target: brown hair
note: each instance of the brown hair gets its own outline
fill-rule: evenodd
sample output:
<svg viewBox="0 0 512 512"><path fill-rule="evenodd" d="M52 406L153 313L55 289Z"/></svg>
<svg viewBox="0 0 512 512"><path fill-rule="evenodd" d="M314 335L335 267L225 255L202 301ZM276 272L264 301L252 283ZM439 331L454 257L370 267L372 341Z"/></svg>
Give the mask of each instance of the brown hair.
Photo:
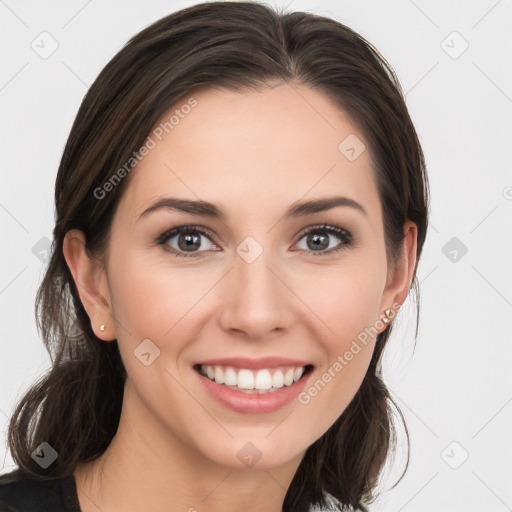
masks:
<svg viewBox="0 0 512 512"><path fill-rule="evenodd" d="M352 118L369 142L382 206L388 262L393 263L399 259L405 221L410 219L418 225L417 260L421 255L428 224L428 186L423 153L398 81L390 65L362 36L333 19L302 12L284 13L254 2L207 2L183 9L155 22L136 35L107 64L84 97L63 153L55 185L56 221L50 261L36 298L37 327L52 358L52 369L26 392L17 406L9 425L9 446L17 466L35 478L55 478L71 474L79 462L94 459L104 452L118 428L126 373L116 342L104 343L95 336L62 253L65 232L76 227L84 232L90 257L99 255L106 247L113 215L130 176L120 182L100 201L95 192L141 147L162 114L195 89L220 86L237 90L264 87L278 80L307 86L323 92ZM322 492L327 491L348 507L375 500L376 482L396 438L392 407L396 408L408 434L401 411L393 401L381 377L380 359L392 329L391 325L379 335L367 374L351 403L326 433L308 448L284 499L283 512L293 512L300 502L325 505ZM32 450L45 440L58 452L58 459L43 472L31 456ZM415 268L413 288L418 292Z"/></svg>

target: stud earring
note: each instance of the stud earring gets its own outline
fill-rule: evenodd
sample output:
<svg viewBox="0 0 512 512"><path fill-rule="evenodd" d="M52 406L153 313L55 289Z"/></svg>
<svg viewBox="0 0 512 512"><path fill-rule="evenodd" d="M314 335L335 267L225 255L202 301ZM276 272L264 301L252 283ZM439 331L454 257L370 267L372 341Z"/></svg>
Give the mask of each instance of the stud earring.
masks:
<svg viewBox="0 0 512 512"><path fill-rule="evenodd" d="M100 325L99 330L102 332L106 331L105 330L105 324L101 324L103 325Z"/></svg>
<svg viewBox="0 0 512 512"><path fill-rule="evenodd" d="M390 323L389 315L390 316L392 312L392 310L391 309L387 309L384 311L384 315L385 315L382 320L382 322L386 324Z"/></svg>

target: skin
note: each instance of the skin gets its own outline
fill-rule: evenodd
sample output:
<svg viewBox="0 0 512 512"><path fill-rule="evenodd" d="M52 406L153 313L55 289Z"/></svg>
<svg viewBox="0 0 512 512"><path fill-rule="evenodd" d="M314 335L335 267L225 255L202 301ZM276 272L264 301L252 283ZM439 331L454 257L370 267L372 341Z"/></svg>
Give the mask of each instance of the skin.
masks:
<svg viewBox="0 0 512 512"><path fill-rule="evenodd" d="M274 413L244 414L228 410L204 391L191 365L200 360L233 356L260 357L271 355L303 359L315 365L309 383L319 379L365 328L373 326L394 303L403 304L410 287L416 259L416 224L405 223L402 256L393 273L386 258L381 207L368 144L346 114L321 93L306 87L281 84L254 93L212 89L193 94L199 104L137 165L114 216L107 253L98 261L88 257L83 233L73 229L66 234L64 254L97 337L106 342L116 339L128 374L119 429L107 451L96 460L77 466L75 474L82 511L127 511L280 511L286 492L307 448L333 424L350 402L364 378L374 347L375 337L306 405L296 400ZM177 257L154 242L164 231L182 225L208 227L216 236L215 241L202 234L198 257ZM163 195L219 203L228 214L226 221L169 210L159 210L138 220L139 214ZM283 219L284 212L294 201L318 199L335 195L350 197L365 207L366 215L347 205L299 218ZM357 243L338 252L327 252L343 242L331 234L323 256L314 254L315 248L300 231L326 223L351 231ZM352 163L337 148L350 133L365 142L367 149ZM132 352L147 337L161 350L159 357L145 367ZM248 235L256 239L264 253L248 264L235 250ZM251 441L263 455L251 470L237 458L237 451ZM177 235L166 243L179 250Z"/></svg>

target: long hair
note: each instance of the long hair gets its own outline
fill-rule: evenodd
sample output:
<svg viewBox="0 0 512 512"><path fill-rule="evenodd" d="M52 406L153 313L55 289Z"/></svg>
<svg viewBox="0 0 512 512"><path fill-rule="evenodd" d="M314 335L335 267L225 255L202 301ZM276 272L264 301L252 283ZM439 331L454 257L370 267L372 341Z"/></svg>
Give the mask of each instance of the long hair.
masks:
<svg viewBox="0 0 512 512"><path fill-rule="evenodd" d="M324 93L351 117L369 141L383 214L386 254L391 264L399 258L405 220L417 223L417 261L421 255L428 224L428 186L422 150L395 73L378 51L359 34L334 19L303 12L282 12L255 2L206 2L181 10L159 20L132 37L99 74L82 101L62 155L55 186L56 221L49 263L36 297L36 324L52 360L51 369L22 396L10 421L8 439L12 457L22 471L40 480L70 475L79 463L101 456L116 433L119 422L126 374L116 340L106 344L95 336L63 255L63 240L68 229L81 229L86 236L86 247L92 257L105 250L113 215L133 172L118 183L102 198L97 191L135 154L163 114L194 90L220 86L234 90L261 89L276 81L308 86ZM392 329L391 325L378 336L369 368L356 395L335 423L307 449L284 499L283 512L292 512L302 502L324 505L324 490L330 493L345 507L374 502L378 477L397 440L392 408L397 410L409 439L402 413L391 397L381 375L381 358ZM41 442L47 442L59 453L56 461L43 471L30 455ZM412 288L418 291L415 268Z"/></svg>

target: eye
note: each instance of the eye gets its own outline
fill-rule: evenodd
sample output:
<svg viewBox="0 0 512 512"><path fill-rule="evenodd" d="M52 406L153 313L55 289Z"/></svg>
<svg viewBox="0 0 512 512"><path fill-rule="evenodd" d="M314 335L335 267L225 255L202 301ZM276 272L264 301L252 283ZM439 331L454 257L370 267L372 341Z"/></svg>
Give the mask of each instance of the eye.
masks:
<svg viewBox="0 0 512 512"><path fill-rule="evenodd" d="M211 241L215 239L215 234L208 229L201 226L180 226L164 232L157 240L157 244L165 246L163 247L177 257L200 257L202 252L219 248ZM299 247L299 250L308 252L315 256L326 256L347 248L354 244L354 240L352 234L346 230L332 225L325 224L318 226L310 227L300 233L299 237L299 241L305 238L306 247ZM329 249L329 246L334 239L339 239L339 244ZM207 241L206 245L202 240L203 236Z"/></svg>
<svg viewBox="0 0 512 512"><path fill-rule="evenodd" d="M214 237L213 233L209 230L200 226L180 226L164 233L158 238L157 243L163 245L166 250L179 257L194 257L201 256L197 253L204 252L197 250L202 247L207 250L218 247L210 241ZM208 242L204 248L205 243L201 240L201 236L207 238Z"/></svg>
<svg viewBox="0 0 512 512"><path fill-rule="evenodd" d="M308 228L299 235L300 239L305 238L306 247L298 248L301 250L305 250L309 252L314 256L326 256L347 248L354 244L354 240L352 234L346 230L335 226L324 224L324 225ZM333 239L337 239L341 242L339 244L328 250L330 244Z"/></svg>

